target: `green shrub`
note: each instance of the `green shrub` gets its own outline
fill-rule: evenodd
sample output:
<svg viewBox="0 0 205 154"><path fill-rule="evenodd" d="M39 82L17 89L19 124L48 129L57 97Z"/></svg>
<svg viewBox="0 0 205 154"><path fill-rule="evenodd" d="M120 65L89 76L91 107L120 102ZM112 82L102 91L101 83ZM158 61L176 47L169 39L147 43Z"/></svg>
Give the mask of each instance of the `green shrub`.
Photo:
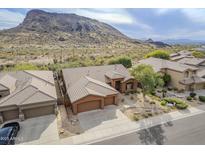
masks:
<svg viewBox="0 0 205 154"><path fill-rule="evenodd" d="M190 93L190 97L192 97L192 98L196 96L196 93L192 92Z"/></svg>
<svg viewBox="0 0 205 154"><path fill-rule="evenodd" d="M128 57L116 57L118 58L113 58L110 60L109 60L108 64L121 64L125 67L128 68L132 67L132 62L130 58Z"/></svg>
<svg viewBox="0 0 205 154"><path fill-rule="evenodd" d="M164 106L168 103L164 100L163 100L159 103L163 106Z"/></svg>
<svg viewBox="0 0 205 154"><path fill-rule="evenodd" d="M176 104L176 107L179 109L185 109L189 106L185 103L179 103L181 104Z"/></svg>
<svg viewBox="0 0 205 154"><path fill-rule="evenodd" d="M133 120L138 121L139 119L139 118L137 115L133 115Z"/></svg>
<svg viewBox="0 0 205 154"><path fill-rule="evenodd" d="M169 53L166 51L161 50L158 50L151 52L146 55L145 54L145 58L153 57L157 58L166 59L168 60L170 57L169 58Z"/></svg>
<svg viewBox="0 0 205 154"><path fill-rule="evenodd" d="M191 95L190 97L189 95L186 99L189 101L193 100L192 99Z"/></svg>
<svg viewBox="0 0 205 154"><path fill-rule="evenodd" d="M164 74L164 76L162 77L165 84L166 87L170 82L171 80L171 76L168 74Z"/></svg>
<svg viewBox="0 0 205 154"><path fill-rule="evenodd" d="M202 102L205 102L205 96L199 96L199 100Z"/></svg>
<svg viewBox="0 0 205 154"><path fill-rule="evenodd" d="M180 99L176 98L164 98L163 100L167 102L168 103L175 103L176 108L181 109L186 109L188 106L186 102Z"/></svg>

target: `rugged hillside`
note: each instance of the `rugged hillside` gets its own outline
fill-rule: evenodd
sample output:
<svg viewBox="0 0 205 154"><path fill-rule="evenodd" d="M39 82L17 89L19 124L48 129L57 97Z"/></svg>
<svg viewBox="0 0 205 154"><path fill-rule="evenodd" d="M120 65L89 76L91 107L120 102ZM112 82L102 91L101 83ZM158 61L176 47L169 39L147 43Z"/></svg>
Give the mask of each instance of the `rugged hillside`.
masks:
<svg viewBox="0 0 205 154"><path fill-rule="evenodd" d="M121 42L121 43L130 42L140 43L137 41L131 39L124 35L116 29L109 25L92 19L80 16L73 14L67 14L51 13L40 10L30 10L27 14L23 22L18 26L14 28L6 30L0 32L0 40L4 43L9 43L17 45L29 44L46 45L44 44L67 46L75 46L82 45L86 46L95 45L105 45L113 44Z"/></svg>
<svg viewBox="0 0 205 154"><path fill-rule="evenodd" d="M171 47L170 45L161 41L154 41L151 39L147 39L149 40L145 40L145 43L153 44L154 45L158 48Z"/></svg>

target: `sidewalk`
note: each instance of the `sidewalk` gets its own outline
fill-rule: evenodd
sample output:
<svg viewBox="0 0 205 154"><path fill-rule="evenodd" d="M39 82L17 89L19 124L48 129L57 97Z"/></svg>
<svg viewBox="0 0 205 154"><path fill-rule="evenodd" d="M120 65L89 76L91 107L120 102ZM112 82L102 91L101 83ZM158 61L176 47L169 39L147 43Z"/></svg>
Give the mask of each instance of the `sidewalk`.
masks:
<svg viewBox="0 0 205 154"><path fill-rule="evenodd" d="M122 125L117 125L111 128L109 128L99 131L90 132L86 132L82 134L67 138L59 140L55 142L49 143L50 144L90 144L96 142L97 142L115 137L127 134L143 129L157 125L167 123L167 122L176 120L192 116L203 113L205 113L205 105L202 105L196 108L192 107L182 111L177 111L161 115L153 117L146 119L141 120L136 122L132 121L127 122L126 124L124 123L120 124Z"/></svg>

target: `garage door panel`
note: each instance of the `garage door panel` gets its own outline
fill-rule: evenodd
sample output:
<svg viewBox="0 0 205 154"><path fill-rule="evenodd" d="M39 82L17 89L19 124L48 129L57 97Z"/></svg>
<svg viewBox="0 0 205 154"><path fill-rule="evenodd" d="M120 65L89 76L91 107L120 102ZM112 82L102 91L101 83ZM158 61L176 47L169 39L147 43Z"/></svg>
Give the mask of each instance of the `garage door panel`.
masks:
<svg viewBox="0 0 205 154"><path fill-rule="evenodd" d="M19 117L19 113L18 109L14 110L4 111L2 113L4 121L13 120L14 119L18 119Z"/></svg>
<svg viewBox="0 0 205 154"><path fill-rule="evenodd" d="M46 115L53 114L54 114L54 105L52 105L48 106L40 107L28 109L23 110L23 111L25 118L32 118Z"/></svg>
<svg viewBox="0 0 205 154"><path fill-rule="evenodd" d="M114 97L108 97L106 98L105 99L105 107L106 105L110 105L114 104Z"/></svg>
<svg viewBox="0 0 205 154"><path fill-rule="evenodd" d="M101 100L94 100L96 101L83 102L79 104L77 104L77 109L78 113L81 112L83 112L93 110L100 109Z"/></svg>

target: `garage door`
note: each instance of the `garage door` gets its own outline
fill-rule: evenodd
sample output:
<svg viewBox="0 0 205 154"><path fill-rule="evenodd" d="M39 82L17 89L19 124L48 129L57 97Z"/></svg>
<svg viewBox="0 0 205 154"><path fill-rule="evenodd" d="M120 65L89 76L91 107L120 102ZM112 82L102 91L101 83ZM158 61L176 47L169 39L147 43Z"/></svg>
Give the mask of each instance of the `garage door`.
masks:
<svg viewBox="0 0 205 154"><path fill-rule="evenodd" d="M77 104L77 110L78 114L80 112L90 111L91 110L100 109L100 107L101 101L99 100L94 100L96 101L83 102L79 104Z"/></svg>
<svg viewBox="0 0 205 154"><path fill-rule="evenodd" d="M114 103L114 97L108 97L106 98L105 99L105 106L108 105L113 105Z"/></svg>
<svg viewBox="0 0 205 154"><path fill-rule="evenodd" d="M10 120L17 119L19 118L19 113L18 109L14 110L4 111L2 112L3 118L4 121Z"/></svg>
<svg viewBox="0 0 205 154"><path fill-rule="evenodd" d="M52 114L54 114L54 106L52 105L48 106L40 107L36 108L28 109L23 110L23 111L25 118L31 118L41 116Z"/></svg>

